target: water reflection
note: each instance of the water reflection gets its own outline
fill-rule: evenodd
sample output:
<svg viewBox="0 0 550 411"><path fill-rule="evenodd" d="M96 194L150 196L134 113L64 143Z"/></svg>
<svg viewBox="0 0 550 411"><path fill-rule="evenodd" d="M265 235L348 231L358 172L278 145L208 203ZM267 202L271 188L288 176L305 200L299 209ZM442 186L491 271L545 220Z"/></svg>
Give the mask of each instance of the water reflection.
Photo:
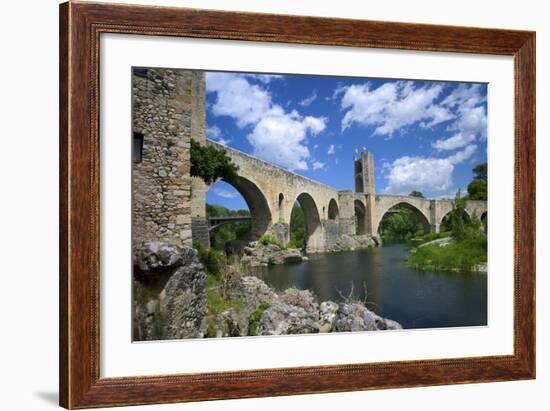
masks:
<svg viewBox="0 0 550 411"><path fill-rule="evenodd" d="M321 301L327 300L342 301L339 291L344 295L348 295L353 282L356 296L364 300L364 282L367 289L367 301L376 303L368 307L389 318L399 321L405 328L423 328L465 326L478 326L487 324L487 276L480 274L433 272L421 272L410 269L403 264L408 255L404 246L397 244L367 250L329 254L310 254L310 260L299 264L274 266L260 270L257 274L273 287L282 290L293 286L302 289L309 289L315 292Z"/></svg>

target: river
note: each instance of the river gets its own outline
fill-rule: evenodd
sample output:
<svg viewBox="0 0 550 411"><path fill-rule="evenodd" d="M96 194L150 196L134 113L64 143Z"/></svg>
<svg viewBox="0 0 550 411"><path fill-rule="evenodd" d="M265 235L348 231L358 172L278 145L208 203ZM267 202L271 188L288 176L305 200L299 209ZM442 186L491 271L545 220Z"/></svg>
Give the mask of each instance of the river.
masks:
<svg viewBox="0 0 550 411"><path fill-rule="evenodd" d="M387 318L395 320L402 324L404 328L424 328L470 326L482 326L487 324L487 274L455 273L411 270L405 264L408 254L403 243L364 250L336 253L311 254L308 261L297 264L272 266L259 273L262 279L272 287L281 290L292 287L312 290L321 300L343 301L339 291L344 295L348 295L353 281L356 295L364 299L364 285L366 283L368 308Z"/></svg>

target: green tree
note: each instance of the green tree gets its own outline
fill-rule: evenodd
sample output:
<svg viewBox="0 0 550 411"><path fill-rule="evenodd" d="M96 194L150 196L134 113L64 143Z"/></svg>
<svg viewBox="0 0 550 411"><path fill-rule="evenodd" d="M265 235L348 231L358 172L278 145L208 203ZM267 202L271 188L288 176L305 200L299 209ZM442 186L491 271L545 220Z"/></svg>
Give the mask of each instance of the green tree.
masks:
<svg viewBox="0 0 550 411"><path fill-rule="evenodd" d="M487 201L487 191L488 187L487 180L487 163L483 163L476 166L471 170L474 174L474 179L470 183L467 188L468 192L468 199L473 200L482 200Z"/></svg>
<svg viewBox="0 0 550 411"><path fill-rule="evenodd" d="M380 234L385 242L399 242L407 240L420 233L423 233L424 229L422 224L417 215L406 204L398 204L390 209L391 212L385 214L382 219L379 229Z"/></svg>
<svg viewBox="0 0 550 411"><path fill-rule="evenodd" d="M409 196L421 198L424 198L424 196L421 192L414 190L409 194Z"/></svg>
<svg viewBox="0 0 550 411"><path fill-rule="evenodd" d="M474 167L472 170L475 175L474 174L474 179L479 180L481 180L487 182L487 178L488 172L487 163L483 163Z"/></svg>
<svg viewBox="0 0 550 411"><path fill-rule="evenodd" d="M190 172L191 176L200 177L205 183L209 185L221 178L229 181L237 176L238 168L226 154L225 149L219 149L213 146L202 145L193 139L191 141L191 168Z"/></svg>
<svg viewBox="0 0 550 411"><path fill-rule="evenodd" d="M295 202L291 213L290 230L290 241L288 245L289 248L303 248L305 244L305 240L307 232L305 222L305 217L302 209L298 202Z"/></svg>
<svg viewBox="0 0 550 411"><path fill-rule="evenodd" d="M475 179L467 186L468 194L468 198L471 200L483 200L487 201L487 182L479 179Z"/></svg>
<svg viewBox="0 0 550 411"><path fill-rule="evenodd" d="M459 189L456 194L455 198L453 202L453 209L451 213L451 226L452 236L457 240L461 240L465 238L466 233L464 217L466 213L465 208L465 204L466 198L461 196L461 192Z"/></svg>

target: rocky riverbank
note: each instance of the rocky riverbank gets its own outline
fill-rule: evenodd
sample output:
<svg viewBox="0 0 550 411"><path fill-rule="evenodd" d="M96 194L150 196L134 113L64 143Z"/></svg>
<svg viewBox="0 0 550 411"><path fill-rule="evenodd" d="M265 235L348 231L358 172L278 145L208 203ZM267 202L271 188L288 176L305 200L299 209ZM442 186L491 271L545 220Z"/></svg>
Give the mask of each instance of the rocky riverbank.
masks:
<svg viewBox="0 0 550 411"><path fill-rule="evenodd" d="M253 241L243 248L243 255L241 258L241 263L251 267L266 267L270 265L297 263L304 261L308 259L300 249L290 248L284 248L277 244L269 244L265 245L257 241Z"/></svg>
<svg viewBox="0 0 550 411"><path fill-rule="evenodd" d="M341 332L350 331L370 331L396 329L402 328L397 322L383 318L366 308L362 302L357 301L341 303L330 301L319 302L316 296L311 291L292 288L278 293L269 287L261 280L252 276L244 276L237 281L228 296L230 300L242 302L237 308L231 308L217 315L207 316L205 320L207 336L216 337L256 335L278 335Z"/></svg>
<svg viewBox="0 0 550 411"><path fill-rule="evenodd" d="M370 248L378 246L381 244L381 240L377 237L370 235L349 235L345 234L340 236L336 242L337 243L328 250L331 252L352 251Z"/></svg>
<svg viewBox="0 0 550 411"><path fill-rule="evenodd" d="M276 292L257 277L244 275L229 267L216 281L209 281L195 249L181 248L159 243L148 242L140 245L134 255L134 262L140 274L134 283L134 291L143 289L151 279L168 277L163 286L148 292L140 292L134 308L134 339L143 340L264 335L274 335L386 330L403 328L397 322L383 318L368 309L363 302L348 300L344 302L321 301L310 291L291 288L281 292Z"/></svg>
<svg viewBox="0 0 550 411"><path fill-rule="evenodd" d="M295 263L309 260L302 250L293 248L286 248L282 247L278 244L263 244L257 241L254 241L243 247L242 252L241 262L250 267L266 267L272 265ZM380 245L381 241L379 238L369 235L341 235L335 244L326 250L326 252L336 252L351 251L370 248Z"/></svg>

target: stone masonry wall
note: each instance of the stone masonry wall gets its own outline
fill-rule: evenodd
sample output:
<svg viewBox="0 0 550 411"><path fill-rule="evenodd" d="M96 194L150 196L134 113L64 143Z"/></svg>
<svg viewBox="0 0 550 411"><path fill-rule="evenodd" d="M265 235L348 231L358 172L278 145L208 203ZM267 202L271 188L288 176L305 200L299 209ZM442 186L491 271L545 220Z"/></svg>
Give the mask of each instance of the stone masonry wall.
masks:
<svg viewBox="0 0 550 411"><path fill-rule="evenodd" d="M132 179L133 186L132 215L134 244L146 240L164 241L180 245L191 245L191 196L190 157L190 140L193 126L197 127L195 121L192 125L193 103L193 90L204 88L204 78L202 74L184 70L156 69L140 69L133 72L133 132L143 134L142 162L133 162Z"/></svg>

